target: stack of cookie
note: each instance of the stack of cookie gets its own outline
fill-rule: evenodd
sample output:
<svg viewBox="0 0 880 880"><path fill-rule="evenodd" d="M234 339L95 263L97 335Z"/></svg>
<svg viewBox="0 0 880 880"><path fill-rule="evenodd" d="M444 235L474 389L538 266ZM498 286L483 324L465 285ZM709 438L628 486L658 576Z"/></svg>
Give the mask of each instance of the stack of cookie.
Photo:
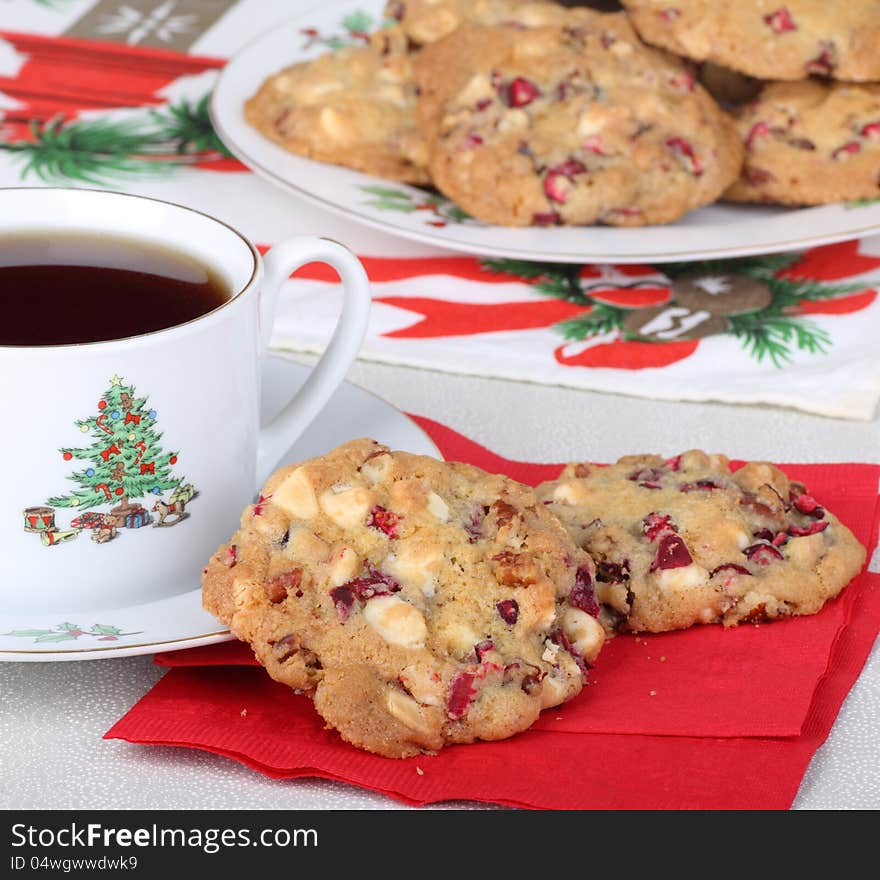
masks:
<svg viewBox="0 0 880 880"><path fill-rule="evenodd" d="M769 463L749 463L733 474L725 457L693 451L665 460L657 456L628 456L609 468L580 462L566 467L559 479L533 489L474 467L391 450L369 439L355 440L321 457L279 471L269 479L257 503L245 508L238 532L211 558L203 577L203 605L248 644L273 678L310 695L326 723L354 745L388 757L404 757L458 743L505 738L530 726L542 710L577 696L608 635L626 631L664 631L720 622L726 625L815 613L861 570L866 553L854 536L805 489Z"/></svg>
<svg viewBox="0 0 880 880"><path fill-rule="evenodd" d="M344 48L271 76L245 106L246 119L265 135L296 153L395 180L436 187L478 220L507 226L604 224L633 227L668 222L717 199L801 205L878 196L880 183L880 1L862 0L841 5L804 0L758 0L729 4L708 0L623 0L627 12L607 13L531 0L389 0L385 15L394 24L371 35L369 45Z"/></svg>

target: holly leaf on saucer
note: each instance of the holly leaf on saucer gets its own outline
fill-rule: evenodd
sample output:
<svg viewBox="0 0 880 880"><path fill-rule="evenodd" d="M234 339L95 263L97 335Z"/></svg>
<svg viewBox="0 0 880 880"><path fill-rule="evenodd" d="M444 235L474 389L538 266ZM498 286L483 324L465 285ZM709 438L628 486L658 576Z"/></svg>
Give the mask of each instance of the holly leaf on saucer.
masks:
<svg viewBox="0 0 880 880"><path fill-rule="evenodd" d="M53 642L61 642L71 640L76 640L77 636L67 631L63 631L59 632L52 632L41 635L35 638L35 642L44 643Z"/></svg>
<svg viewBox="0 0 880 880"><path fill-rule="evenodd" d="M121 634L122 630L120 628L109 625L94 624L90 629L89 633L97 635L111 635L113 636Z"/></svg>
<svg viewBox="0 0 880 880"><path fill-rule="evenodd" d="M16 630L5 633L2 635L17 637L34 638L45 635L52 634L54 630L40 629L28 629L24 630Z"/></svg>
<svg viewBox="0 0 880 880"><path fill-rule="evenodd" d="M73 624L69 622L65 622L58 625L57 629L65 631L82 631L82 629L79 625Z"/></svg>

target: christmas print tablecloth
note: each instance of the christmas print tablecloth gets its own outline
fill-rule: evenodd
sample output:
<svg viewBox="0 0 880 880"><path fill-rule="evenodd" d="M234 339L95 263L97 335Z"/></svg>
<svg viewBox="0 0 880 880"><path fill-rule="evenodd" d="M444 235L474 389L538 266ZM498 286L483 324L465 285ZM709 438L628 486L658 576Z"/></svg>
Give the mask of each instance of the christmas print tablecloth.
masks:
<svg viewBox="0 0 880 880"><path fill-rule="evenodd" d="M208 97L226 57L273 24L301 14L310 3L255 0L6 0L0 7L0 186L43 185L91 186L144 194L190 205L229 222L264 247L298 232L324 234L344 242L363 258L373 284L375 305L362 357L390 363L668 399L776 404L836 417L871 419L880 396L880 366L875 339L880 333L880 238L842 243L798 253L684 264L583 266L458 256L394 238L335 217L263 182L234 159L211 128ZM338 285L327 269L311 265L288 283L282 293L272 345L305 353L323 349L341 305ZM342 39L358 41L360 32L378 24L361 18L339 22Z"/></svg>

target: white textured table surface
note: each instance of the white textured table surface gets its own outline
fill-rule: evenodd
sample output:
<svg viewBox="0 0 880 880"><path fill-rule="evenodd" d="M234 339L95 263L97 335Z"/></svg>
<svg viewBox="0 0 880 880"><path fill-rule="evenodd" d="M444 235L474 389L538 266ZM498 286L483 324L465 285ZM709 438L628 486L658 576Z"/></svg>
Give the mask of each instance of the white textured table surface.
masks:
<svg viewBox="0 0 880 880"><path fill-rule="evenodd" d="M310 780L280 782L267 779L232 761L196 751L101 741L101 735L163 675L148 657L72 663L0 665L0 808L282 808L405 808L389 799L342 784ZM579 457L609 460L627 452L651 450L670 454L692 446L724 451L732 457L804 461L880 461L880 423L841 422L775 409L656 402L532 385L463 377L360 363L350 372L351 379L406 411L432 416L510 458L556 461ZM876 648L845 703L826 744L820 748L808 770L794 805L799 808L880 808L880 651ZM875 557L871 568L880 571L880 559Z"/></svg>

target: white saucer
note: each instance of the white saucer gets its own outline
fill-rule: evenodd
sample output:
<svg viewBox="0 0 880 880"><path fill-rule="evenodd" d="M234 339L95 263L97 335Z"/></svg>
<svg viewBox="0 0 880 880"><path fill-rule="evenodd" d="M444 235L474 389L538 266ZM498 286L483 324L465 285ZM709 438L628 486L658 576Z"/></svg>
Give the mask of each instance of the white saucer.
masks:
<svg viewBox="0 0 880 880"><path fill-rule="evenodd" d="M191 577L191 589L178 595L146 604L118 607L84 613L73 607L69 612L48 614L35 607L32 613L0 614L0 661L59 661L113 658L176 650L228 640L231 636L227 629L201 608L201 594L197 572ZM435 444L413 421L388 403L355 385L343 383L318 418L294 444L279 464L286 464L321 454L350 439L367 435L394 448L442 458ZM309 374L306 367L280 357L269 357L263 372L262 411L268 419L275 415ZM221 535L218 544L226 537Z"/></svg>

